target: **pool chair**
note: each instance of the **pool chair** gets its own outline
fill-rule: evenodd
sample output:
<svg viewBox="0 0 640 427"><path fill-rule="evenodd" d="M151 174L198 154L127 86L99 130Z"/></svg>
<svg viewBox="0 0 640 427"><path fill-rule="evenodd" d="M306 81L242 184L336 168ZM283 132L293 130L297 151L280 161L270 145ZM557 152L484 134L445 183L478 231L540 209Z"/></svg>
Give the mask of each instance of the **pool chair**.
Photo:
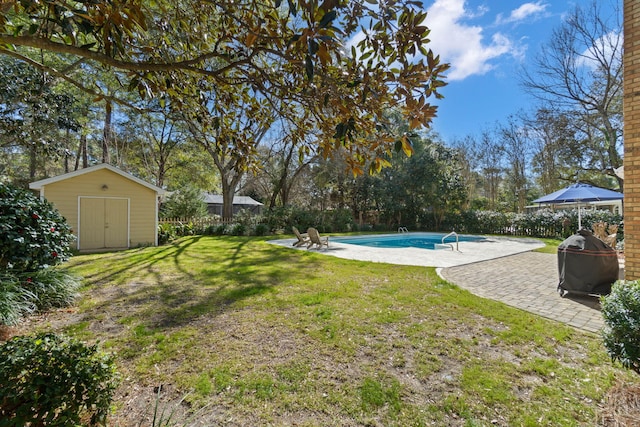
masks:
<svg viewBox="0 0 640 427"><path fill-rule="evenodd" d="M306 231L309 237L310 243L308 243L307 249L308 249L315 245L319 248L323 246L329 247L329 237L321 237L317 229L313 228L310 228Z"/></svg>
<svg viewBox="0 0 640 427"><path fill-rule="evenodd" d="M296 227L292 227L292 229L298 240L292 244L294 247L298 247L306 244L310 244L310 240L308 234L306 233L300 233L298 229Z"/></svg>

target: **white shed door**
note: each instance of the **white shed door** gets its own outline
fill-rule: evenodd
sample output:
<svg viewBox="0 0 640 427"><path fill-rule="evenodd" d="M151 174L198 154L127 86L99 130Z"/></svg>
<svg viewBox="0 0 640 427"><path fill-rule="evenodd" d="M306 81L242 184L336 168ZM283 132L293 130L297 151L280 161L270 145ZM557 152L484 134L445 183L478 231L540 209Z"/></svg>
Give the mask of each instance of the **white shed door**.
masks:
<svg viewBox="0 0 640 427"><path fill-rule="evenodd" d="M128 199L100 198L80 198L80 225L79 236L80 242L79 249L83 250L113 248L124 248L128 247L128 225L129 221L128 212Z"/></svg>

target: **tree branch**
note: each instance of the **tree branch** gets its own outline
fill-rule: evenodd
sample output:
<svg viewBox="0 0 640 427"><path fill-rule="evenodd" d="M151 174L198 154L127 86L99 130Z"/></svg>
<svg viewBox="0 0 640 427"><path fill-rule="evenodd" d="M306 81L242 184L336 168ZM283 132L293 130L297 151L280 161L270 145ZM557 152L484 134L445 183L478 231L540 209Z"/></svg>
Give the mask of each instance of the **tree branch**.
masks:
<svg viewBox="0 0 640 427"><path fill-rule="evenodd" d="M30 36L12 36L0 33L0 45L10 45L35 48L52 52L68 54L87 59L121 70L143 72L163 72L181 70L192 72L198 74L215 77L229 70L250 62L250 58L246 58L236 61L229 61L229 56L223 53L213 52L204 53L192 59L170 63L122 61L102 53L79 47L56 42L38 37ZM219 69L209 70L195 66L213 58L222 58L227 65ZM0 52L9 55L10 49L2 48Z"/></svg>

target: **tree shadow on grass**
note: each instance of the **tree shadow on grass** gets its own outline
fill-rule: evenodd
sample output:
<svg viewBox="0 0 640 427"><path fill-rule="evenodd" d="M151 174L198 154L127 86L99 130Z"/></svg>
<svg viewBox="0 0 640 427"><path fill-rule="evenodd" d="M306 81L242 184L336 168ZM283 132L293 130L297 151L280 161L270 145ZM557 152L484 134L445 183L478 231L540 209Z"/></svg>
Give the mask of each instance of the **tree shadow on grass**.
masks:
<svg viewBox="0 0 640 427"><path fill-rule="evenodd" d="M173 246L150 249L151 253L134 250L126 254L113 254L121 259L112 260L115 268L107 268L87 277L91 287L88 291L98 300L86 317L91 319L98 311L117 317L128 317L142 321L152 328L168 329L181 327L203 316L216 316L237 303L270 292L283 283L309 278L310 272L306 265L305 255L285 248L264 244L252 238L220 238L199 236L182 240ZM167 262L173 264L170 268L166 267Z"/></svg>
<svg viewBox="0 0 640 427"><path fill-rule="evenodd" d="M96 285L106 283L121 283L127 278L145 273L153 276L158 281L162 280L161 275L154 271L154 266L165 261L166 257L176 259L190 247L197 244L203 236L197 236L192 238L180 240L175 244L152 248L138 248L106 254L99 254L103 256L109 255L109 260L104 262L109 266L105 269L101 269L94 273L82 276L85 282L91 285ZM81 268L85 266L97 262L101 262L93 257L89 256L78 262L71 262L72 266ZM181 272L185 274L189 274L186 270Z"/></svg>

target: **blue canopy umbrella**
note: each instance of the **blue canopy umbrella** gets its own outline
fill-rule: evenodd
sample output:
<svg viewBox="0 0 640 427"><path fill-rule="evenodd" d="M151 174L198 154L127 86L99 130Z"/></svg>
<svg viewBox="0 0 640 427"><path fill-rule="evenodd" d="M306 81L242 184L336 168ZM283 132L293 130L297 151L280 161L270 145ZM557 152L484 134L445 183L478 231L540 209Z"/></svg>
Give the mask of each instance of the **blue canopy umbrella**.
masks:
<svg viewBox="0 0 640 427"><path fill-rule="evenodd" d="M582 183L576 183L565 188L544 196L533 201L533 203L544 204L578 203L578 213L579 229L581 229L581 220L580 203L587 203L597 201L622 200L624 196L622 193Z"/></svg>

